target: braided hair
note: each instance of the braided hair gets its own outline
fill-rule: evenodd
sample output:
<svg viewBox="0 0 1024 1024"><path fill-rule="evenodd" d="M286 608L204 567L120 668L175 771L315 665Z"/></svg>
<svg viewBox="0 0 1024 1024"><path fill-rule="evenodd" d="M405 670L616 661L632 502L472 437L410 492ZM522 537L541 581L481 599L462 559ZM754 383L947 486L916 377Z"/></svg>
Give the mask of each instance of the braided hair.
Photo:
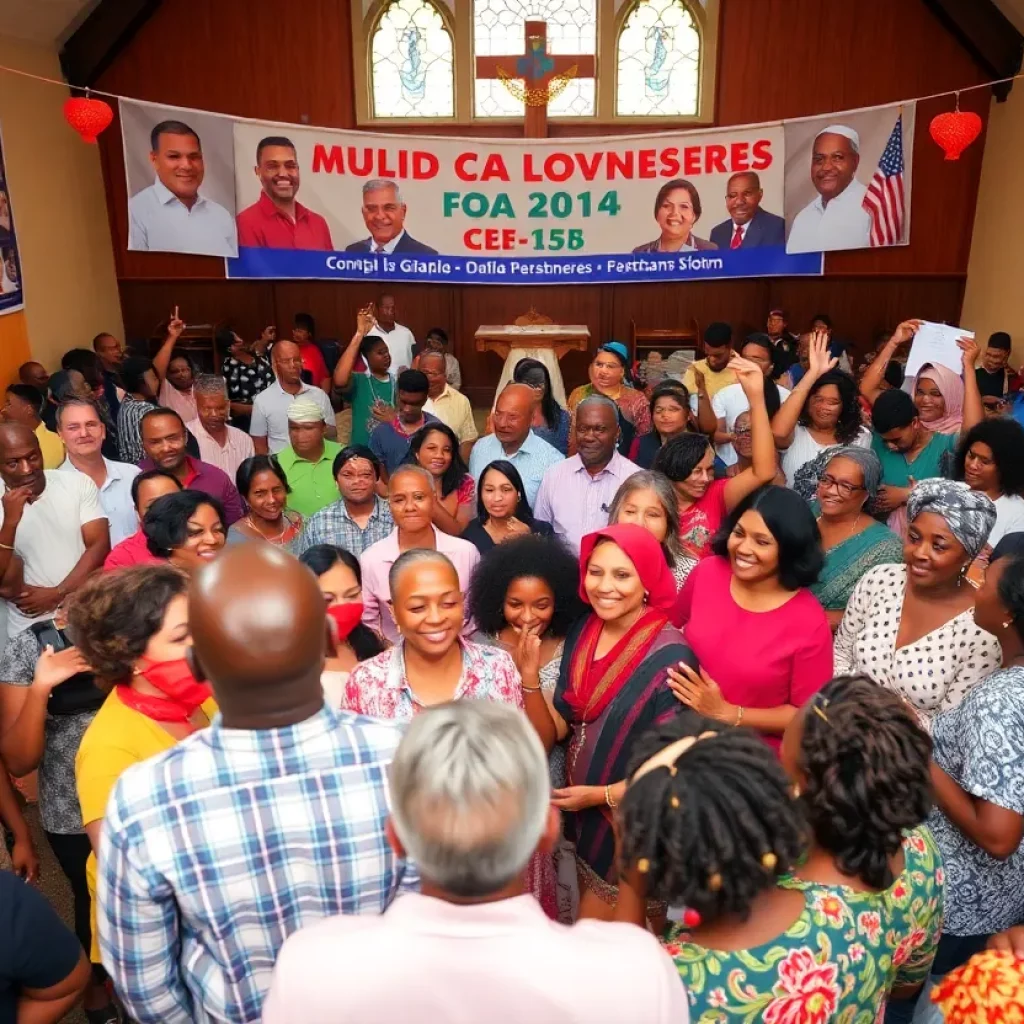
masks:
<svg viewBox="0 0 1024 1024"><path fill-rule="evenodd" d="M904 831L922 824L933 804L930 777L931 738L918 724L899 696L862 675L838 677L827 684L814 698L804 714L797 764L803 778L801 799L817 844L832 854L840 870L874 888L886 889L894 882L889 861L901 847Z"/></svg>
<svg viewBox="0 0 1024 1024"><path fill-rule="evenodd" d="M727 727L691 712L682 712L667 723L648 732L636 744L626 775L630 778L651 757L678 740L711 731L716 735L699 740L677 758L673 771L656 767L629 784L621 806L623 863L647 867L643 872L649 897L696 910L705 923L730 914L746 919L757 895L774 885L777 877L790 871L805 847L803 819L790 784L773 751L752 730Z"/></svg>

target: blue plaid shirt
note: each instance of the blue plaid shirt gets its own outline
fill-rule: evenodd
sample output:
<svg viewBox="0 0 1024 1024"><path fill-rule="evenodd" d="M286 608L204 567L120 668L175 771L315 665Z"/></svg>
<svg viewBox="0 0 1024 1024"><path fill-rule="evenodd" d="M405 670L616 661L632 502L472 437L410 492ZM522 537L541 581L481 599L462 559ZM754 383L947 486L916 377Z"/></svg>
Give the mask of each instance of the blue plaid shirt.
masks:
<svg viewBox="0 0 1024 1024"><path fill-rule="evenodd" d="M338 545L358 557L370 546L390 534L394 528L394 524L388 501L376 495L374 509L364 530L351 517L342 499L322 509L306 520L302 533L292 542L291 550L297 557L310 547L320 544Z"/></svg>
<svg viewBox="0 0 1024 1024"><path fill-rule="evenodd" d="M400 738L399 726L325 708L313 717L292 727L262 730L226 729L217 715L210 728L194 734L165 753L129 768L116 783L103 824L96 895L98 931L103 961L131 1019L140 1023L258 1022L275 961L286 938L300 928L334 914L382 913L399 890L417 890L419 877L390 850L383 827L388 813L386 771Z"/></svg>

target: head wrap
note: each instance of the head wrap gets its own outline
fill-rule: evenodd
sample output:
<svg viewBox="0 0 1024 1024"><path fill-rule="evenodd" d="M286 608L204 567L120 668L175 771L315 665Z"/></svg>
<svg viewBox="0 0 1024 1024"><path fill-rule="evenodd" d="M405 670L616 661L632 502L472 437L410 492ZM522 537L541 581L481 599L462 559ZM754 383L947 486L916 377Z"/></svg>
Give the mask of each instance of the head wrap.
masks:
<svg viewBox="0 0 1024 1024"><path fill-rule="evenodd" d="M834 124L828 126L820 131L815 137L815 143L823 134L834 134L845 138L849 141L854 152L859 154L860 144L859 133L851 127L839 124Z"/></svg>
<svg viewBox="0 0 1024 1024"><path fill-rule="evenodd" d="M963 546L972 559L981 552L996 521L997 514L994 503L983 493L970 489L966 483L938 478L930 478L917 483L910 492L907 503L907 521L912 523L922 512L932 512L941 516L946 522L954 536Z"/></svg>
<svg viewBox="0 0 1024 1024"><path fill-rule="evenodd" d="M590 606L590 601L584 585L590 558L599 541L603 539L611 541L621 548L633 563L648 597L649 606L667 615L675 603L676 589L673 575L667 564L661 545L648 530L634 524L617 524L610 525L583 537L581 544L579 593L582 600Z"/></svg>
<svg viewBox="0 0 1024 1024"><path fill-rule="evenodd" d="M287 418L289 422L300 423L324 422L324 414L319 405L312 399L301 394L293 400L287 411Z"/></svg>
<svg viewBox="0 0 1024 1024"><path fill-rule="evenodd" d="M916 391L918 381L925 378L932 380L942 395L945 402L945 414L941 419L922 423L929 430L943 434L956 433L961 430L964 395L964 385L960 375L940 364L926 364L920 368L917 375L909 380L904 386L913 397Z"/></svg>
<svg viewBox="0 0 1024 1024"><path fill-rule="evenodd" d="M598 351L609 352L617 356L622 362L624 367L628 367L629 363L629 354L625 345L621 342L613 340L601 345Z"/></svg>
<svg viewBox="0 0 1024 1024"><path fill-rule="evenodd" d="M838 457L846 458L858 464L863 474L864 484L869 500L876 497L881 482L882 470L879 458L871 449L850 445L835 447L827 449L828 459L825 466L832 460Z"/></svg>

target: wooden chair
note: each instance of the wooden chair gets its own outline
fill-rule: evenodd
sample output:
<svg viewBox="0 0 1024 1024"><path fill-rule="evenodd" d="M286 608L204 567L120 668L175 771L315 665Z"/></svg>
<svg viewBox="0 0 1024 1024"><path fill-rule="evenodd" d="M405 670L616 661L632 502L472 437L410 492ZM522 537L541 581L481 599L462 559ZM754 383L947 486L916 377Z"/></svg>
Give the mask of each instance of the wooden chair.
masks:
<svg viewBox="0 0 1024 1024"><path fill-rule="evenodd" d="M645 360L651 352L660 352L665 358L678 349L688 349L698 353L703 350L698 322L693 317L689 327L659 328L639 327L635 320L631 320L631 346L634 358L639 362Z"/></svg>

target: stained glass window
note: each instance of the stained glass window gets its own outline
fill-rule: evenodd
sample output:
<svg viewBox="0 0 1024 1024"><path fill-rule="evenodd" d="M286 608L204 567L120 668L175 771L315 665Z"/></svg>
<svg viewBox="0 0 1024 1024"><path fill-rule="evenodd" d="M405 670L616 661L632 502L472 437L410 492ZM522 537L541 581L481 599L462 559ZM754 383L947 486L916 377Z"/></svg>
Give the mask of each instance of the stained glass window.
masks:
<svg viewBox="0 0 1024 1024"><path fill-rule="evenodd" d="M393 0L382 14L373 33L371 51L371 71L373 116L379 118L454 117L454 71L452 39L437 8L428 0Z"/></svg>
<svg viewBox="0 0 1024 1024"><path fill-rule="evenodd" d="M692 14L683 0L638 0L626 18L617 42L616 61L616 116L683 116L697 114L698 105L701 53L701 39Z"/></svg>
<svg viewBox="0 0 1024 1024"><path fill-rule="evenodd" d="M547 48L550 54L596 54L597 38L597 0L473 0L473 39L475 56L518 56L524 53L524 26L527 19L546 22ZM499 79L474 78L475 116L480 117L524 117L524 103L511 94ZM571 79L563 90L551 99L547 109L550 116L596 116L596 83L593 77L577 77ZM509 60L509 70L515 69L514 61Z"/></svg>

